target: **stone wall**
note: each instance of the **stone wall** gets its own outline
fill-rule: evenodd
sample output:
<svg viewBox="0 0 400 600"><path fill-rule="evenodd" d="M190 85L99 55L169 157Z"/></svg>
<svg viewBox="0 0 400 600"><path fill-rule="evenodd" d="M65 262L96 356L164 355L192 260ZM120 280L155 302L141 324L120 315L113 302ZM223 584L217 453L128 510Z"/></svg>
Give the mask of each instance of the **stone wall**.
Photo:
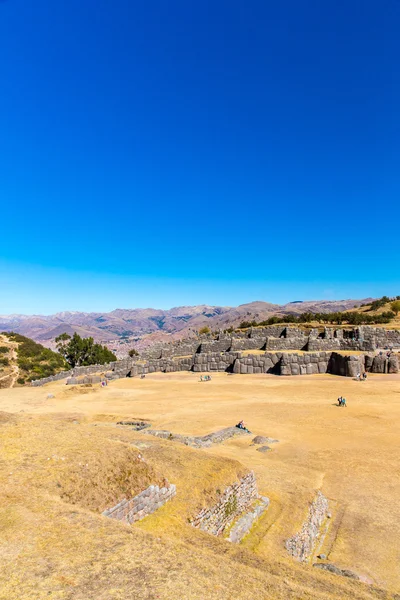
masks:
<svg viewBox="0 0 400 600"><path fill-rule="evenodd" d="M165 481L164 487L160 488L156 485L152 485L142 492L130 500L125 499L112 508L108 509L102 513L105 516L131 524L142 519L148 515L153 513L164 504L173 498L176 493L176 486Z"/></svg>
<svg viewBox="0 0 400 600"><path fill-rule="evenodd" d="M37 380L31 382L31 385L35 387L45 385L45 384L57 381L64 379L66 379L73 376L73 371L71 370L69 371L63 371L53 376L48 377Z"/></svg>
<svg viewBox="0 0 400 600"><path fill-rule="evenodd" d="M319 351L340 350L341 348L341 342L338 338L333 338L325 339L317 337L313 339L314 338L309 339L307 346L307 350L313 352Z"/></svg>
<svg viewBox="0 0 400 600"><path fill-rule="evenodd" d="M300 350L307 349L308 337L302 336L300 337L292 337L288 338L282 337L278 338L268 337L266 341L266 350Z"/></svg>
<svg viewBox="0 0 400 600"><path fill-rule="evenodd" d="M328 372L328 366L331 353L319 352L314 353L304 354L299 355L297 354L283 354L281 358L280 367L280 375L305 375L323 373Z"/></svg>
<svg viewBox="0 0 400 600"><path fill-rule="evenodd" d="M254 524L268 507L270 502L269 498L260 496L257 504L254 508L254 510L251 510L244 514L232 527L229 532L228 541L235 543L240 542L243 538L250 530Z"/></svg>
<svg viewBox="0 0 400 600"><path fill-rule="evenodd" d="M180 434L176 434L168 430L153 430L149 429L143 433L171 441L173 441L197 448L208 448L215 444L219 444L226 440L236 436L242 436L250 434L246 431L235 426L222 429L203 436L189 436Z"/></svg>
<svg viewBox="0 0 400 600"><path fill-rule="evenodd" d="M335 350L347 351L374 352L377 347L391 346L400 348L400 332L367 326L352 330L326 328L321 332L316 329L311 329L308 335L296 328L270 326L270 328L253 329L247 332L236 332L234 337L224 334L213 340L208 336L184 343L172 343L167 350L160 347L154 352L159 358L128 358L104 365L95 365L75 368L31 383L35 386L67 378L70 383L83 383L85 377L104 372L109 380L129 376L133 377L158 372L194 371L199 373L213 371L230 371L236 373L271 373L285 375L297 375L329 372L337 375L356 376L358 372L368 371L378 373L398 373L398 360L396 356L390 357L344 357L336 356ZM245 350L259 350L261 354L242 356ZM284 354L288 350L301 350L307 350L305 354ZM280 336L264 335L273 333Z"/></svg>
<svg viewBox="0 0 400 600"><path fill-rule="evenodd" d="M266 337L256 337L252 338L232 338L231 350L234 351L257 350L265 350L266 346Z"/></svg>
<svg viewBox="0 0 400 600"><path fill-rule="evenodd" d="M214 535L221 535L228 526L240 515L249 509L252 504L258 497L257 486L254 472L250 472L237 482L228 487L221 496L220 500L212 507L203 509L190 521L193 527Z"/></svg>
<svg viewBox="0 0 400 600"><path fill-rule="evenodd" d="M232 339L230 338L219 340L210 340L202 342L197 351L200 353L221 352L225 352L230 350L232 345Z"/></svg>
<svg viewBox="0 0 400 600"><path fill-rule="evenodd" d="M317 541L320 536L320 529L328 514L328 500L319 490L314 500L310 505L307 518L302 526L301 531L285 542L286 548L292 556L296 558L300 561L306 561L311 558L316 545Z"/></svg>
<svg viewBox="0 0 400 600"><path fill-rule="evenodd" d="M223 371L229 370L231 366L234 362L239 353L232 352L220 353L216 353L212 352L207 354L198 354L194 355L193 360L193 371L196 372Z"/></svg>
<svg viewBox="0 0 400 600"><path fill-rule="evenodd" d="M273 373L280 374L280 364L282 356L282 353L264 353L266 354L242 356L242 354L238 354L234 362L232 369L234 373L243 374Z"/></svg>

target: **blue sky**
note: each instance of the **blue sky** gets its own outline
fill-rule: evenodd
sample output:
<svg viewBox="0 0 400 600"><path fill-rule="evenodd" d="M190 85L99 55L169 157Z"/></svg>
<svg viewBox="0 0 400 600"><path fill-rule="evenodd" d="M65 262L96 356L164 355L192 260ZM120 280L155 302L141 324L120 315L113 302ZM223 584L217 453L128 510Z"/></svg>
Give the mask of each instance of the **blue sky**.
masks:
<svg viewBox="0 0 400 600"><path fill-rule="evenodd" d="M232 305L257 300L280 302L303 299L360 297L399 294L400 102L400 2L396 0L364 0L200 1L70 0L64 3L47 0L1 0L0 5L0 313L50 313L62 310L106 311L118 307L161 307L202 303Z"/></svg>

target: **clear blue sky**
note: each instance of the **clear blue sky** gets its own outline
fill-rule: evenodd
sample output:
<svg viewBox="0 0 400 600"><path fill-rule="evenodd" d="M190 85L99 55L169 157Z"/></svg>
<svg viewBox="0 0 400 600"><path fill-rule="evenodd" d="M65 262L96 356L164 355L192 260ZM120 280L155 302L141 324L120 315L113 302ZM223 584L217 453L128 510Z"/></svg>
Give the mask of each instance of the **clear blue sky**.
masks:
<svg viewBox="0 0 400 600"><path fill-rule="evenodd" d="M0 0L0 313L50 313L61 310L107 311L117 307L151 306L164 308L186 304L234 304L257 300L280 302L303 299L357 297L400 293L399 257L400 139L400 2L396 0L240 0L155 0L148 2L129 0Z"/></svg>

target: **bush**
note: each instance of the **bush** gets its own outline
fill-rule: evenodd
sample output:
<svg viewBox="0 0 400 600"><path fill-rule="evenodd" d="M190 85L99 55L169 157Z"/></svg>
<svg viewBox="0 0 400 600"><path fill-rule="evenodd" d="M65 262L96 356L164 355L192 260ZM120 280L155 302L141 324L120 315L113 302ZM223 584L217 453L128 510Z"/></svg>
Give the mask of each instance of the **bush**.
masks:
<svg viewBox="0 0 400 600"><path fill-rule="evenodd" d="M391 306L391 310L397 315L400 311L400 300L396 300L392 302L390 306Z"/></svg>
<svg viewBox="0 0 400 600"><path fill-rule="evenodd" d="M8 358L6 357L0 357L0 366L9 366L10 362Z"/></svg>
<svg viewBox="0 0 400 600"><path fill-rule="evenodd" d="M24 385L25 383L25 379L23 377L19 377L17 380L17 383L21 385Z"/></svg>
<svg viewBox="0 0 400 600"><path fill-rule="evenodd" d="M0 354L8 353L9 352L9 348L5 346L0 346Z"/></svg>
<svg viewBox="0 0 400 600"><path fill-rule="evenodd" d="M207 326L203 326L199 331L199 333L200 335L207 334L211 333L211 331L209 327Z"/></svg>
<svg viewBox="0 0 400 600"><path fill-rule="evenodd" d="M131 349L129 352L129 356L132 357L139 356L139 352L135 349Z"/></svg>

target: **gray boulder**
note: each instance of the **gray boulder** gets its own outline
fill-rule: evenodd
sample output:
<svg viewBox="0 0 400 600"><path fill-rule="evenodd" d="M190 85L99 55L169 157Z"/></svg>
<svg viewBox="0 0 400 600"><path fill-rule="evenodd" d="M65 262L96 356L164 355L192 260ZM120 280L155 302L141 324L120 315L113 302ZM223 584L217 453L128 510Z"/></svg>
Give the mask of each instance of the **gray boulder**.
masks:
<svg viewBox="0 0 400 600"><path fill-rule="evenodd" d="M257 451L264 453L265 453L272 450L269 446L262 446L258 448L257 447Z"/></svg>

